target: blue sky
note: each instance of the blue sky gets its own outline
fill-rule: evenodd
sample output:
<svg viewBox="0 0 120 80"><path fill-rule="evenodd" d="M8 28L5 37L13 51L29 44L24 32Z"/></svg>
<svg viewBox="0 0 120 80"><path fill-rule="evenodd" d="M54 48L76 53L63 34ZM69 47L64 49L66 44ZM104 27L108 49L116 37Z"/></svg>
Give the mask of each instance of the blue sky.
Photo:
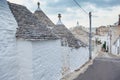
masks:
<svg viewBox="0 0 120 80"><path fill-rule="evenodd" d="M8 1L19 4L26 6L31 12L34 12L37 8L37 2L39 1L41 4L41 8L52 21L56 24L58 20L57 14L60 13L62 14L62 21L66 26L67 27L69 28L70 27L76 26L77 21L79 21L79 24L85 26L85 27L89 27L88 15L83 12L75 3L73 0L8 0ZM91 11L93 15L92 20L92 26L94 27L98 27L102 25L111 25L117 21L118 21L118 16L120 13L120 0L76 0L82 7L83 8L88 12Z"/></svg>

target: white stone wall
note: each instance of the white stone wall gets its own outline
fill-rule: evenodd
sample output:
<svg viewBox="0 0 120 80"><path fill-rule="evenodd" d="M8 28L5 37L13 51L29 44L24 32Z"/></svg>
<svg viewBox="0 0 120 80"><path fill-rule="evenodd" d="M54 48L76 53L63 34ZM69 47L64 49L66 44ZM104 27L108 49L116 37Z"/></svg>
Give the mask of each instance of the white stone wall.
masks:
<svg viewBox="0 0 120 80"><path fill-rule="evenodd" d="M21 39L17 39L17 43L16 40L15 36L17 25L17 24L12 14L6 1L7 0L0 0L0 41L0 80L60 80L58 79L62 78L62 73L63 75L65 74L75 70L81 66L87 61L86 56L87 58L87 55L84 49L80 48L79 50L71 50L71 48L67 47L62 47L60 41L61 40L54 40L36 41L29 41Z"/></svg>
<svg viewBox="0 0 120 80"><path fill-rule="evenodd" d="M70 68L71 72L78 69L89 60L89 54L88 47L82 47L78 49L71 49L69 53L70 53L69 57L70 55Z"/></svg>
<svg viewBox="0 0 120 80"><path fill-rule="evenodd" d="M60 79L62 75L61 73L62 69L61 71L62 65L62 59L61 55L62 51L61 48L60 44L61 45L59 40L50 40L48 41L36 41L32 42L33 48L33 68L34 72L33 70L34 79L37 80L58 80Z"/></svg>
<svg viewBox="0 0 120 80"><path fill-rule="evenodd" d="M0 0L0 29L7 30L14 30L12 31L16 32L16 28L18 27L15 19L9 8L9 6L6 1L7 0Z"/></svg>
<svg viewBox="0 0 120 80"><path fill-rule="evenodd" d="M116 55L120 54L120 39L117 39L116 43L112 45L112 53Z"/></svg>
<svg viewBox="0 0 120 80"><path fill-rule="evenodd" d="M64 46L63 48L62 46L61 56L62 54L62 75L64 76L70 73L71 72L72 72L78 69L83 65L89 60L89 51L88 47L81 47L78 49L68 47Z"/></svg>
<svg viewBox="0 0 120 80"><path fill-rule="evenodd" d="M53 41L36 41L38 42L34 41L33 44L33 64L34 72L33 70L34 79L37 80L58 80L62 77L68 74L73 71L78 69L87 62L89 58L89 54L88 47L82 47L78 49L72 49L68 47L64 46L59 46L61 45L59 39L58 41L56 40L57 41L51 40Z"/></svg>
<svg viewBox="0 0 120 80"><path fill-rule="evenodd" d="M19 80L18 77L18 64L17 59L16 48L16 44L15 35L17 24L10 10L6 1L7 0L0 0L0 80Z"/></svg>
<svg viewBox="0 0 120 80"><path fill-rule="evenodd" d="M32 58L33 60L32 55L32 45L31 41L27 41L22 39L17 39L17 50L18 58L17 56L18 59L19 67L18 71L19 75L19 79L22 80L33 80L33 65Z"/></svg>
<svg viewBox="0 0 120 80"><path fill-rule="evenodd" d="M37 41L28 41L21 39L17 39L17 43L16 40L15 36L17 25L17 24L12 14L6 1L7 0L0 0L0 80L58 80L62 77L62 73L69 73L69 71L73 71L80 67L81 66L87 61L88 55L86 48L81 48L77 50L76 49L72 50L68 47L62 47L60 41L61 40L55 40Z"/></svg>
<svg viewBox="0 0 120 80"><path fill-rule="evenodd" d="M61 55L62 51L60 40L52 40L38 41L34 40L36 41L29 41L21 39L17 39L17 50L18 56L19 70L18 68L19 78L21 80L59 80L62 76L62 57Z"/></svg>
<svg viewBox="0 0 120 80"><path fill-rule="evenodd" d="M19 79L22 80L58 80L64 76L77 69L81 67L84 63L88 61L89 56L88 51L88 47L82 47L78 49L72 49L66 46L61 46L60 40L54 40L36 41L32 41L20 40L21 39L17 40L17 49L19 65Z"/></svg>

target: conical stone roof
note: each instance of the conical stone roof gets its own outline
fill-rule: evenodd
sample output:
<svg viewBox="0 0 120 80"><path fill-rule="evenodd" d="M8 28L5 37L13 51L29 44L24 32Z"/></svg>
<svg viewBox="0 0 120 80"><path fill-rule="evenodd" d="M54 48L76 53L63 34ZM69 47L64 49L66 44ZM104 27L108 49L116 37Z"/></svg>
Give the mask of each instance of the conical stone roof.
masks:
<svg viewBox="0 0 120 80"><path fill-rule="evenodd" d="M34 14L38 19L40 22L49 27L54 27L56 25L49 19L51 18L47 17L47 15L42 11L40 7L40 3L38 1L38 8L34 13Z"/></svg>
<svg viewBox="0 0 120 80"><path fill-rule="evenodd" d="M59 22L58 20L59 24L58 22L55 27L53 29L54 33L61 37L62 38L66 38L68 43L69 48L70 47L73 47L78 48L82 46L85 46L85 44L79 40L74 37L70 30L66 28L64 24L62 23L60 17L61 19L60 13L58 17L59 17Z"/></svg>
<svg viewBox="0 0 120 80"><path fill-rule="evenodd" d="M79 39L87 45L89 44L89 33L85 30L81 27L83 26L77 26L70 29L70 30L77 39Z"/></svg>
<svg viewBox="0 0 120 80"><path fill-rule="evenodd" d="M50 29L47 28L44 24L39 21L37 17L33 14L24 6L16 4L10 3L9 2L9 6L18 24L19 28L17 30L16 37L18 38L22 38L32 40L36 40L51 39L57 39L57 36L56 38L55 34L52 33Z"/></svg>

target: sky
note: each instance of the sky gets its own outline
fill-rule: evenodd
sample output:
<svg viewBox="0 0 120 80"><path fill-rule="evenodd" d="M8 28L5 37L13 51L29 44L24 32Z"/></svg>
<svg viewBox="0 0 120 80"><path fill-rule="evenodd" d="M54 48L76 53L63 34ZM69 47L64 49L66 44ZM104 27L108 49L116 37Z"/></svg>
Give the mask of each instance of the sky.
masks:
<svg viewBox="0 0 120 80"><path fill-rule="evenodd" d="M20 4L26 6L30 11L34 13L34 12L37 8L37 3L38 1L40 2L40 6L43 12L56 24L58 20L58 14L61 13L62 17L62 23L68 27L68 28L73 27L77 25L77 21L78 22L80 23L78 24L86 27L89 27L89 15L84 12L74 1L74 0L7 0L10 2ZM103 26L112 25L116 22L118 21L118 16L120 13L120 0L76 0L80 5L87 13L92 12L92 27L96 27Z"/></svg>

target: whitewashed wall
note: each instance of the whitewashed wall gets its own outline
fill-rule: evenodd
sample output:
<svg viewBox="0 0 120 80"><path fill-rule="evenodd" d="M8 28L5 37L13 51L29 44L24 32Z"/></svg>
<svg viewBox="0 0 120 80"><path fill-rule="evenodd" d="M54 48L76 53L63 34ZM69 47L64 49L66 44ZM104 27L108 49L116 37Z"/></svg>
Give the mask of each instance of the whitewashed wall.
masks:
<svg viewBox="0 0 120 80"><path fill-rule="evenodd" d="M65 52L62 52L62 63L63 65L62 66L63 76L69 74L69 73L74 71L78 69L83 65L89 60L89 52L88 47L81 47L78 49L76 49L68 47L62 47L62 50Z"/></svg>
<svg viewBox="0 0 120 80"><path fill-rule="evenodd" d="M58 80L63 77L62 76L63 73L68 73L75 70L84 64L87 60L88 52L83 48L81 48L77 50L71 50L71 48L67 47L62 47L60 41L61 40L55 40L37 41L28 41L21 39L17 39L17 43L16 40L15 36L17 25L17 24L10 10L6 1L7 0L0 0L0 41L0 80Z"/></svg>
<svg viewBox="0 0 120 80"><path fill-rule="evenodd" d="M61 51L61 46L59 45L61 45L59 40L50 40L48 41L35 41L32 43L33 47L33 68L34 72L33 70L34 79L37 80L59 80L61 77L62 76L61 73L62 62L61 53L62 49Z"/></svg>
<svg viewBox="0 0 120 80"><path fill-rule="evenodd" d="M70 51L70 56L69 54L70 58L70 70L73 71L77 69L78 69L89 60L89 54L88 47L82 47L78 49L74 49Z"/></svg>
<svg viewBox="0 0 120 80"><path fill-rule="evenodd" d="M72 49L68 47L62 46L60 40L53 40L35 41L30 41L20 40L21 39L17 40L17 48L19 68L19 79L22 80L60 80L60 78L81 67L84 63L88 61L88 47L82 47L78 49Z"/></svg>
<svg viewBox="0 0 120 80"><path fill-rule="evenodd" d="M31 41L27 41L22 39L17 39L17 50L18 58L17 56L18 59L19 67L18 71L19 75L19 79L22 80L33 80L33 65L32 58L33 60L32 55L32 45Z"/></svg>
<svg viewBox="0 0 120 80"><path fill-rule="evenodd" d="M0 0L0 80L18 80L18 68L17 55L15 49L16 51L16 45L15 34L17 26L17 24L10 10L6 1L7 0Z"/></svg>
<svg viewBox="0 0 120 80"><path fill-rule="evenodd" d="M112 45L112 54L117 55L118 53L118 47L116 45Z"/></svg>
<svg viewBox="0 0 120 80"><path fill-rule="evenodd" d="M62 74L67 72L68 73L75 70L81 66L87 61L86 56L87 58L87 52L85 52L85 50L81 48L77 50L71 50L71 48L66 47L62 47L61 44L60 40L55 40L37 41L28 41L21 39L17 39L17 43L16 40L15 36L17 25L17 24L10 10L6 1L7 0L0 0L0 41L0 80L60 80L58 79L62 78Z"/></svg>
<svg viewBox="0 0 120 80"><path fill-rule="evenodd" d="M119 39L117 39L116 43L112 45L112 53L116 55L120 54L120 43Z"/></svg>
<svg viewBox="0 0 120 80"><path fill-rule="evenodd" d="M17 24L10 10L6 1L7 0L0 0L0 80L18 80L18 68L17 55L15 49L16 51L16 44L15 35Z"/></svg>

